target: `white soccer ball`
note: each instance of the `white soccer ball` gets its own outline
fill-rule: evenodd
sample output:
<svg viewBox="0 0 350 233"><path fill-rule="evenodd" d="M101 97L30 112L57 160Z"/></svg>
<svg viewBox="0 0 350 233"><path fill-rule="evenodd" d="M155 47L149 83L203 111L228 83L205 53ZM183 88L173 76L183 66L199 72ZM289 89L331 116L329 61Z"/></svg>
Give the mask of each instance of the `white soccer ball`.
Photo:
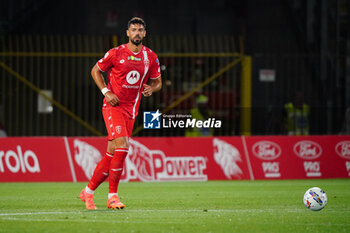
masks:
<svg viewBox="0 0 350 233"><path fill-rule="evenodd" d="M327 203L327 196L325 192L326 191L324 191L318 187L314 187L307 190L304 195L303 201L306 207L311 210L316 211L318 211L324 208Z"/></svg>

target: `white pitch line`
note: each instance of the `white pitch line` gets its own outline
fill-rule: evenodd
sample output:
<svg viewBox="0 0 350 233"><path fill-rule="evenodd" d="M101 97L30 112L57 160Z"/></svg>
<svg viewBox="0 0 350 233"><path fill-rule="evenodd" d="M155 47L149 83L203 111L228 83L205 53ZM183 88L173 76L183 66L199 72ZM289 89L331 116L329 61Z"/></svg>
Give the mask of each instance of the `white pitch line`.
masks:
<svg viewBox="0 0 350 233"><path fill-rule="evenodd" d="M0 217L3 216L18 216L37 215L51 215L70 214L90 214L95 213L93 214L104 213L113 213L117 212L119 213L134 212L138 213L147 212L199 212L204 210L145 210L141 209L143 210L105 210L101 211L97 210L87 211L76 211L64 212L60 211L52 212L33 212L13 213L0 213Z"/></svg>
<svg viewBox="0 0 350 233"><path fill-rule="evenodd" d="M18 221L37 222L83 222L92 223L90 222L97 223L111 223L111 221L109 220L97 219L39 219L8 217L0 217L0 220ZM155 221L153 222L148 219L144 221L123 220L119 220L115 219L113 223L122 223L143 224L175 224L184 223L182 219L177 222L173 221L166 221L162 220L161 222L159 221ZM325 226L340 226L344 227L350 226L350 223L310 223L305 222L301 223L293 223L293 225L306 226L320 226L318 225ZM258 224L263 225L271 225L270 223L266 222L262 223L258 223ZM219 222L216 222L218 223L213 222L215 224L223 224Z"/></svg>
<svg viewBox="0 0 350 233"><path fill-rule="evenodd" d="M50 215L73 214L87 214L110 213L135 213L164 212L170 212L168 213L175 212L220 212L237 213L242 212L246 213L250 212L255 213L278 212L298 212L301 210L285 210L267 209L261 210L263 209L196 209L178 210L180 209L173 210L153 209L155 210L135 209L133 210L105 210L99 211L101 210L83 211L71 211L63 212L65 211L45 212L31 212L9 213L0 213L0 217L3 216L16 216L39 215Z"/></svg>
<svg viewBox="0 0 350 233"><path fill-rule="evenodd" d="M6 213L0 213L0 217L3 216L20 216L41 215L61 215L72 214L74 215L79 214L79 215L83 214L116 213L120 214L135 213L142 213L159 212L163 213L182 212L188 212L186 213L195 212L202 212L209 213L207 212L216 213L271 213L275 212L280 213L296 213L306 211L302 208L298 209L288 209L290 210L283 209L277 210L279 209L187 209L183 210L177 209L170 210L160 209L141 209L109 210L94 210L90 211L86 210L80 211L60 211L38 212L28 212ZM329 212L340 212L335 210L326 210ZM343 210L343 212L349 212L350 210Z"/></svg>
<svg viewBox="0 0 350 233"><path fill-rule="evenodd" d="M111 223L111 220L95 219L47 219L22 218L10 217L6 217L4 218L0 217L0 220L19 221L38 222L83 222L92 223L90 222L97 223ZM183 223L183 221L182 220L177 222L171 221L161 221L163 222L155 221L149 221L149 218L144 221L122 220L115 220L117 219L113 220L113 223L131 223L135 224L136 223L143 224L147 223L158 224L174 224Z"/></svg>
<svg viewBox="0 0 350 233"><path fill-rule="evenodd" d="M23 216L30 215L41 215L58 214L79 214L84 213L80 211L78 212L32 212L16 213L0 213L0 216L18 216L25 215Z"/></svg>

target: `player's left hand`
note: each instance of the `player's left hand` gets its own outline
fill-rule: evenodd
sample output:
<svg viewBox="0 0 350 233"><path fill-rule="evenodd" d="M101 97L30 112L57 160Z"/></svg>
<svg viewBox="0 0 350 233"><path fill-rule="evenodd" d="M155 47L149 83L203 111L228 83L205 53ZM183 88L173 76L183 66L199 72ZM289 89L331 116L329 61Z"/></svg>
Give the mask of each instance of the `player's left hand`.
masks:
<svg viewBox="0 0 350 233"><path fill-rule="evenodd" d="M144 85L144 89L142 93L145 97L148 97L152 95L153 91L152 87L150 85L144 84L143 87Z"/></svg>

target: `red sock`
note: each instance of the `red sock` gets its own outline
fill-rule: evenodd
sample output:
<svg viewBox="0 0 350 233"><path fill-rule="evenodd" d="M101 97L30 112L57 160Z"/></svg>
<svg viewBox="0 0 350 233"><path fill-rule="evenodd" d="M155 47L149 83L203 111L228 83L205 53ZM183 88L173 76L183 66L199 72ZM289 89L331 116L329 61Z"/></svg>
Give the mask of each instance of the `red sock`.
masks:
<svg viewBox="0 0 350 233"><path fill-rule="evenodd" d="M106 153L106 154L101 160L96 167L94 171L93 175L88 184L88 188L92 190L95 190L106 178L108 176L110 164L112 160L113 156L114 155L107 152Z"/></svg>
<svg viewBox="0 0 350 233"><path fill-rule="evenodd" d="M110 164L109 173L109 193L117 193L117 191L120 179L123 169L124 161L128 153L128 149L126 148L116 148L115 151L114 156Z"/></svg>

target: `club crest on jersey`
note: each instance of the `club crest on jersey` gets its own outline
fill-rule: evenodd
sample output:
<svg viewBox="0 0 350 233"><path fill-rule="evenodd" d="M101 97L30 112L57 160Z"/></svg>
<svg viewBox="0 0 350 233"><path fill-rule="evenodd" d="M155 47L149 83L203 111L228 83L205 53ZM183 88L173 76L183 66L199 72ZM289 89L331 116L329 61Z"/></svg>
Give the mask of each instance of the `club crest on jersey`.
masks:
<svg viewBox="0 0 350 233"><path fill-rule="evenodd" d="M140 75L138 71L132 70L134 71L131 71L127 74L126 79L129 84L133 84L137 83L140 78Z"/></svg>
<svg viewBox="0 0 350 233"><path fill-rule="evenodd" d="M139 58L132 56L128 56L128 60L140 61L143 59Z"/></svg>
<svg viewBox="0 0 350 233"><path fill-rule="evenodd" d="M122 126L117 126L115 127L116 129L117 134L120 134L122 130Z"/></svg>

